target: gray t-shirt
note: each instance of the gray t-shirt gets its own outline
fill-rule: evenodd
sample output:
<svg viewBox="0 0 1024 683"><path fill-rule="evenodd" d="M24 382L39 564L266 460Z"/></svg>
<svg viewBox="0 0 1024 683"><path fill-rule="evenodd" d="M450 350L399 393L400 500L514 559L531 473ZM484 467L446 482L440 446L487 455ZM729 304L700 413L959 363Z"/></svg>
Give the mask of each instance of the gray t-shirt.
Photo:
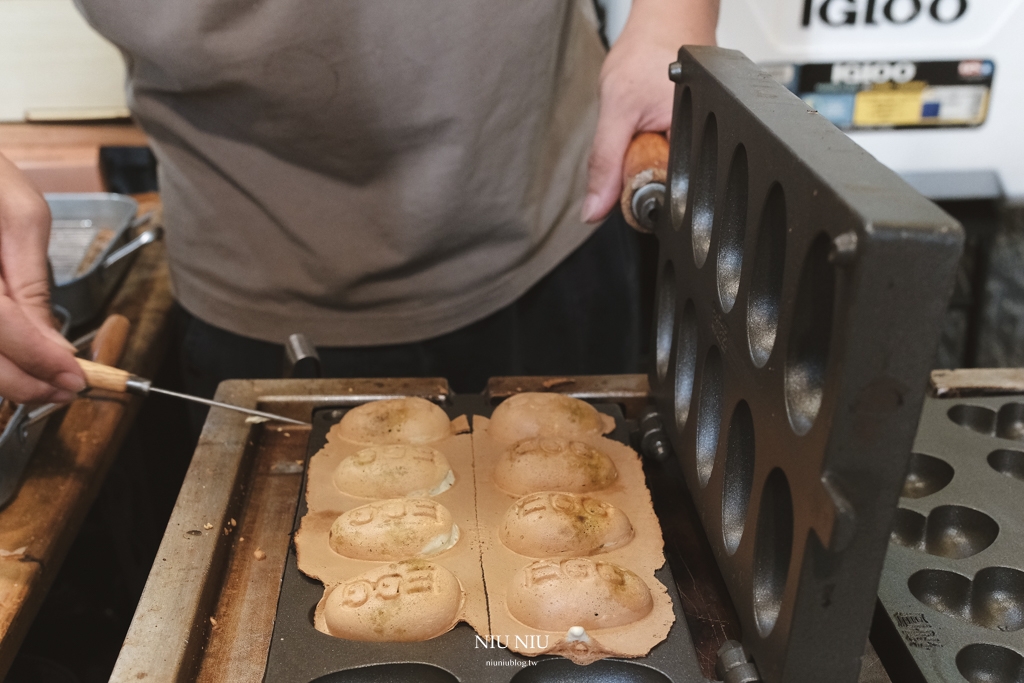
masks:
<svg viewBox="0 0 1024 683"><path fill-rule="evenodd" d="M129 105L157 153L174 289L183 306L202 319L239 334L280 343L292 332L304 332L318 345L374 345L431 338L478 320L515 300L588 237L592 229L578 220L586 182L586 160L596 121L598 74L604 54L587 0L386 0L292 0L284 3L243 0L77 0L90 23L123 50L127 60Z"/></svg>

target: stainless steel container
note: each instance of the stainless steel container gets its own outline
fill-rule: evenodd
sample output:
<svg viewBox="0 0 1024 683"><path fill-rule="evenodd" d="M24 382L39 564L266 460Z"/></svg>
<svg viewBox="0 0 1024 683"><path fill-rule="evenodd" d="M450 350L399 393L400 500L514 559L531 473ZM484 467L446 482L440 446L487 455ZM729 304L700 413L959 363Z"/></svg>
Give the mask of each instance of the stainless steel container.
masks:
<svg viewBox="0 0 1024 683"><path fill-rule="evenodd" d="M28 460L39 440L51 414L55 411L49 406L34 407L19 404L0 435L0 507L6 505L17 490L23 472ZM66 335L70 325L70 314L60 306L53 306L54 315L61 324L62 333ZM0 405L5 401L1 398Z"/></svg>
<svg viewBox="0 0 1024 683"><path fill-rule="evenodd" d="M51 296L53 303L62 307L70 313L72 327L87 322L96 316L130 266L138 249L160 238L160 228L149 230L132 239L132 227L145 221L135 219L138 205L135 200L124 195L105 193L61 193L45 195L52 214L51 238L49 252L53 281ZM83 269L82 263L95 239L104 230L112 231L112 235L100 252L91 258L92 263Z"/></svg>

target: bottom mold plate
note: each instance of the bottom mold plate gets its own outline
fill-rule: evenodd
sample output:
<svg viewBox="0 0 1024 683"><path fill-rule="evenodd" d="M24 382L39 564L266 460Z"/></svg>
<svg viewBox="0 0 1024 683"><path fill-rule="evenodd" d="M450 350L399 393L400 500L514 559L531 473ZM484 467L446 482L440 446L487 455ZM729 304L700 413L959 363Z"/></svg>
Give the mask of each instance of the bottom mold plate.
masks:
<svg viewBox="0 0 1024 683"><path fill-rule="evenodd" d="M323 585L299 572L294 547L290 547L286 564L264 681L270 683L484 683L702 683L706 680L701 674L681 603L668 563L654 574L668 589L676 619L667 639L652 649L648 656L631 660L605 659L583 667L563 658L548 656L529 658L507 650L508 638L515 638L517 634L490 634L488 639L463 622L441 637L418 643L371 643L342 640L317 631L313 625L313 610L323 594ZM326 409L315 413L306 461L324 445L328 431L346 411ZM480 396L456 397L453 405L445 407L450 415L489 415L492 407ZM609 437L629 444L629 435L618 407L598 405L598 409L616 418L617 428ZM295 530L306 511L304 493L296 511Z"/></svg>
<svg viewBox="0 0 1024 683"><path fill-rule="evenodd" d="M1024 498L1024 396L926 399L880 585L874 640L888 667L896 669L893 680L917 682L1024 683L1024 507L1019 504Z"/></svg>

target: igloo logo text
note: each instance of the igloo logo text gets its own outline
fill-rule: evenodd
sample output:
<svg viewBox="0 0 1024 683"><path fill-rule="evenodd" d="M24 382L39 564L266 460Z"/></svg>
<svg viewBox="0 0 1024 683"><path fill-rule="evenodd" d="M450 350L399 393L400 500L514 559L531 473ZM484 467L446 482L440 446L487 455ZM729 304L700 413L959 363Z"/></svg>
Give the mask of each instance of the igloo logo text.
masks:
<svg viewBox="0 0 1024 683"><path fill-rule="evenodd" d="M833 64L831 75L831 83L852 84L860 85L865 84L893 82L898 83L906 83L912 80L916 74L916 65L912 62L845 62Z"/></svg>
<svg viewBox="0 0 1024 683"><path fill-rule="evenodd" d="M834 27L851 26L877 26L885 24L896 26L910 25L922 21L928 21L938 24L952 24L959 21L967 14L969 7L968 0L804 0L801 24L805 28L817 24Z"/></svg>

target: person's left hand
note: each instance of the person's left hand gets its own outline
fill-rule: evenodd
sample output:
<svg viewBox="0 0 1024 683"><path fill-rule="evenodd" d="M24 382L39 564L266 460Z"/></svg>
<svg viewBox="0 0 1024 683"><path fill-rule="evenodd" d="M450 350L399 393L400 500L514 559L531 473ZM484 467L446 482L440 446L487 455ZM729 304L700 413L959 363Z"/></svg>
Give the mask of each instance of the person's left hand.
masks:
<svg viewBox="0 0 1024 683"><path fill-rule="evenodd" d="M635 0L627 24L607 56L601 71L599 96L600 108L596 132L589 160L588 193L583 205L582 219L590 224L601 220L614 208L622 192L622 166L626 151L634 135L644 131L666 132L671 126L674 84L668 77L668 65L676 60L679 47L685 44L714 44L718 10L717 0Z"/></svg>

